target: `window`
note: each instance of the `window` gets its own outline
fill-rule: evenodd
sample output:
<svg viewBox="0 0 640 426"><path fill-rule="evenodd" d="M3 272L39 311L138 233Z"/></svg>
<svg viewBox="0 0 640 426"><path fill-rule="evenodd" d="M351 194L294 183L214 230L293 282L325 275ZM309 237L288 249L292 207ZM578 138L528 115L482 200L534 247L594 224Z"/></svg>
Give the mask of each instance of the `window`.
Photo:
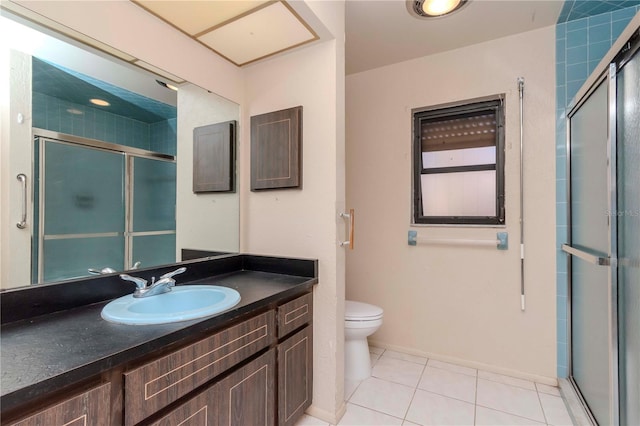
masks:
<svg viewBox="0 0 640 426"><path fill-rule="evenodd" d="M504 97L500 96L459 104L413 110L413 126L414 134L413 151L414 155L413 190L413 218L415 224L468 224L491 225L504 224Z"/></svg>

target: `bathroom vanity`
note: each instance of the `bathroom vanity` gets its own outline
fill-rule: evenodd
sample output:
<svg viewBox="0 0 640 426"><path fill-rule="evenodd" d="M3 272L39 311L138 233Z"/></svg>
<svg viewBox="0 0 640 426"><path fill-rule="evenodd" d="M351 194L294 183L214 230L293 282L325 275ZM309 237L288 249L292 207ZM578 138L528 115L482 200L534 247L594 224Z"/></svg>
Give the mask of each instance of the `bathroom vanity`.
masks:
<svg viewBox="0 0 640 426"><path fill-rule="evenodd" d="M245 255L229 255L218 258L179 263L187 269L178 284L212 284L234 288L241 294L241 301L234 307L217 315L194 320L156 325L125 325L108 322L100 317L101 309L112 299L133 291L133 286L114 275L0 293L2 308L2 387L2 425L131 425L142 424L165 425L293 425L311 403L312 392L313 314L313 285L317 283L317 261ZM139 271L136 275L149 279L175 269L176 264L161 268Z"/></svg>

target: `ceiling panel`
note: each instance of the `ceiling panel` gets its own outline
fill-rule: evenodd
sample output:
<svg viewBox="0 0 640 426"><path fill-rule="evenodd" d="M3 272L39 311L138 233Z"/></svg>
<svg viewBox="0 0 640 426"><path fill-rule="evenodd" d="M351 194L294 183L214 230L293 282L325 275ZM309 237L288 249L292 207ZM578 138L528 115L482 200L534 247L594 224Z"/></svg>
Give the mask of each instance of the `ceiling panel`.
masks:
<svg viewBox="0 0 640 426"><path fill-rule="evenodd" d="M229 1L225 0L215 1L207 1L177 0L169 1L143 0L134 2L186 33L192 36L197 35L202 32L248 12L268 2L268 0L244 1Z"/></svg>
<svg viewBox="0 0 640 426"><path fill-rule="evenodd" d="M282 2L276 2L253 13L244 16L199 37L198 40L238 65L242 65L272 54L316 39L316 35L309 30Z"/></svg>
<svg viewBox="0 0 640 426"><path fill-rule="evenodd" d="M199 0L170 0L166 1L148 0L130 0L135 4L181 31L238 66L244 65L318 39L318 35L294 10L285 0Z"/></svg>

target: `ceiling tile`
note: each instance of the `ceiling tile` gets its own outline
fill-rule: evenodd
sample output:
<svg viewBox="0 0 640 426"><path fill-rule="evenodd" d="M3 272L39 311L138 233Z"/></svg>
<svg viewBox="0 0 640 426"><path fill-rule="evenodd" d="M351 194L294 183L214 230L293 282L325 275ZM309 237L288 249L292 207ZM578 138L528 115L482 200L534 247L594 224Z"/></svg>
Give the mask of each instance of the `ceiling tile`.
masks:
<svg viewBox="0 0 640 426"><path fill-rule="evenodd" d="M178 0L168 1L146 0L136 0L135 3L190 35L195 36L204 31L208 30L229 20L252 10L267 2L266 0L247 1L249 0L237 1L222 0L218 1L204 1Z"/></svg>
<svg viewBox="0 0 640 426"><path fill-rule="evenodd" d="M253 13L241 17L200 36L198 40L233 62L238 65L242 65L289 48L317 39L317 35L307 28L295 14L281 2L276 2Z"/></svg>

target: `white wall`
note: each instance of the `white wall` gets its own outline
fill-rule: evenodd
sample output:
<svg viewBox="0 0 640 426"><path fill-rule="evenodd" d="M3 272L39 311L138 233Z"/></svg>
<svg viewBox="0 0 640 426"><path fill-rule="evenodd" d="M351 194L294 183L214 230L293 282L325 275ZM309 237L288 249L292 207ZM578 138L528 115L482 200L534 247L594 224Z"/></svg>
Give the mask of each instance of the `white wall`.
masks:
<svg viewBox="0 0 640 426"><path fill-rule="evenodd" d="M239 252L239 214L239 186L236 181L236 191L231 193L193 193L192 187L193 177L193 129L201 126L233 120L238 121L240 113L239 105L191 84L180 86L178 93L177 142L177 182L176 241L177 259L181 259L181 248L234 252Z"/></svg>
<svg viewBox="0 0 640 426"><path fill-rule="evenodd" d="M241 250L250 253L319 259L319 283L314 290L314 381L313 404L308 412L335 424L344 411L343 382L344 249L337 246L337 240L342 238L343 224L338 218L338 211L344 207L344 179L339 171L343 166L338 159L344 158L344 137L342 112L344 108L344 91L340 90L344 83L344 44L335 40L326 42L245 68L245 102L242 108L243 145L241 151L241 169L244 192L241 199ZM303 170L302 189L273 190L258 192L248 192L250 177L249 132L251 116L292 107L303 105ZM337 14L343 14L344 5L336 2Z"/></svg>
<svg viewBox="0 0 640 426"><path fill-rule="evenodd" d="M371 339L379 345L553 383L556 373L555 256L555 76L555 50L554 28L550 27L347 76L347 202L357 213L356 249L347 256L347 298L377 304L385 310L384 324ZM491 95L506 93L506 229L483 227L411 227L411 109ZM525 77L525 119L524 130L525 172L526 312L520 310L519 207L519 117L517 77ZM442 238L495 239L497 230L509 232L509 250L427 245L407 246L408 229L415 229L420 236Z"/></svg>
<svg viewBox="0 0 640 426"><path fill-rule="evenodd" d="M10 49L3 43L0 48L0 191L2 198L0 205L0 281L2 288L18 287L30 283L31 234L33 223L33 212L27 209L27 228L19 229L16 225L22 218L22 200L24 195L21 185L17 178L18 174L25 174L30 181L32 152L31 133L32 122L31 111L31 57L23 53ZM22 116L23 120L19 121L18 116ZM17 200L11 203L7 200Z"/></svg>
<svg viewBox="0 0 640 426"><path fill-rule="evenodd" d="M242 98L242 81L240 71L237 67L168 25L133 3L128 1L77 1L65 0L59 1L17 0L12 2L81 33L184 79L238 103Z"/></svg>

